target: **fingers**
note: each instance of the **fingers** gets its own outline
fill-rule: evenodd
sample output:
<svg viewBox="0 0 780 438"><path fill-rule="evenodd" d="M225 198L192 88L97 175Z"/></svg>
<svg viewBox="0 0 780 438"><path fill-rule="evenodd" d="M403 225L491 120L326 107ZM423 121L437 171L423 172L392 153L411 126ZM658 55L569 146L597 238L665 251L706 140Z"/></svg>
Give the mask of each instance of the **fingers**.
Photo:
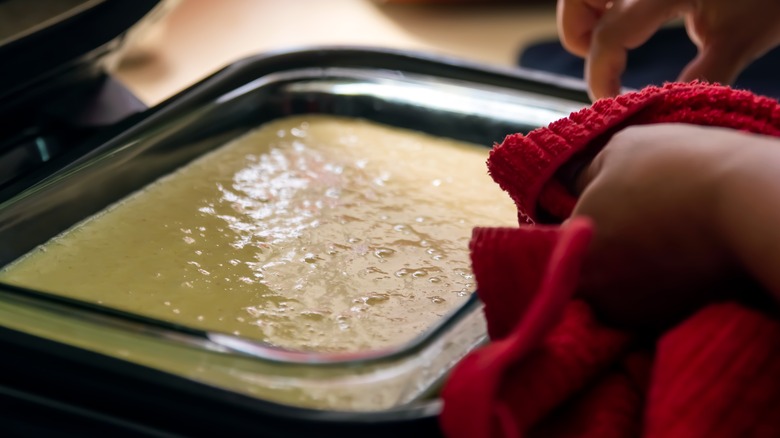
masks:
<svg viewBox="0 0 780 438"><path fill-rule="evenodd" d="M594 28L605 11L611 2L610 0L558 0L557 13L557 22L559 37L562 44L567 51L578 56L585 57L589 51L592 33Z"/></svg>
<svg viewBox="0 0 780 438"><path fill-rule="evenodd" d="M573 191L576 196L580 196L590 187L591 187L598 178L603 172L606 163L610 154L610 149L606 148L603 149L587 163L581 167L581 169L578 174L574 176L573 183Z"/></svg>
<svg viewBox="0 0 780 438"><path fill-rule="evenodd" d="M647 41L662 25L683 12L689 7L689 0L627 0L619 2L605 12L594 29L587 58L585 76L592 98L612 97L620 93L620 78L625 68L628 49L635 48Z"/></svg>
<svg viewBox="0 0 780 438"><path fill-rule="evenodd" d="M750 56L750 53L745 46L739 47L738 45L730 43L722 43L718 44L713 44L703 47L698 54L684 69L679 77L679 81L686 82L697 79L703 80L709 82L715 82L728 85L733 83L739 75L756 56Z"/></svg>
<svg viewBox="0 0 780 438"><path fill-rule="evenodd" d="M581 195L587 188L595 179L599 172L600 162L594 159L593 161L584 167L575 180L575 184L574 188L577 195Z"/></svg>

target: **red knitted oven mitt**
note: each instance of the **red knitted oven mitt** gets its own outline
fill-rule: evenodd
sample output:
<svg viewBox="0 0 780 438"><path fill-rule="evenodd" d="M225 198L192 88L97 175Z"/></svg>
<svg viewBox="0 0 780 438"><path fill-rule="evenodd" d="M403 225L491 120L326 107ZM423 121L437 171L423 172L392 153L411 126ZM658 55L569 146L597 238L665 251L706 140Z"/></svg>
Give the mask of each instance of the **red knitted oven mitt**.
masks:
<svg viewBox="0 0 780 438"><path fill-rule="evenodd" d="M470 354L454 369L443 391L442 429L448 437L637 437L780 436L780 355L780 323L736 304L711 305L660 337L654 356L631 345L632 335L599 324L586 303L573 299L582 259L593 232L591 223L579 217L561 227L533 225L541 213L561 220L570 214L576 201L555 176L560 167L578 153L593 152L604 145L611 134L628 125L675 122L726 127L780 137L780 108L776 101L720 86L695 83L667 85L596 102L593 106L526 135L511 135L493 150L487 164L492 176L517 204L521 228L476 228L470 245L473 267L492 343Z"/></svg>

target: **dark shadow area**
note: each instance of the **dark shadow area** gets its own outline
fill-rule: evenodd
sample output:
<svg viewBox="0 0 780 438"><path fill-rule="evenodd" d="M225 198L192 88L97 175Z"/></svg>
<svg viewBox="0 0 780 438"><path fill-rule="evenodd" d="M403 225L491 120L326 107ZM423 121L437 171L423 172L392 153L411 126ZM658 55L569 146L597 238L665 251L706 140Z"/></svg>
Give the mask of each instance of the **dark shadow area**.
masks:
<svg viewBox="0 0 780 438"><path fill-rule="evenodd" d="M680 27L664 28L656 34L645 44L629 53L627 67L623 77L624 86L635 88L642 88L648 85L661 85L665 82L674 81L687 63L696 56L697 48L690 40L684 28ZM519 55L518 65L527 68L545 71L582 79L584 65L583 60L566 52L557 40L548 40L530 46ZM758 94L780 98L780 48L776 48L749 66L740 76L734 85L736 88L747 89Z"/></svg>

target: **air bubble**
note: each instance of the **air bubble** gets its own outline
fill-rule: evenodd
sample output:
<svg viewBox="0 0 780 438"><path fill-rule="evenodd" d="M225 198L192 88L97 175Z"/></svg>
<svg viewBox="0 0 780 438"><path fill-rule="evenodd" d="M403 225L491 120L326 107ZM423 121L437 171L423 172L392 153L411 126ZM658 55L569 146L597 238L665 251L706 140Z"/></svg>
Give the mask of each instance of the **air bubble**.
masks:
<svg viewBox="0 0 780 438"><path fill-rule="evenodd" d="M389 300L389 295L384 293L374 293L365 298L364 302L369 305L375 305Z"/></svg>
<svg viewBox="0 0 780 438"><path fill-rule="evenodd" d="M322 259L311 253L307 253L302 260L306 263L313 264Z"/></svg>
<svg viewBox="0 0 780 438"><path fill-rule="evenodd" d="M359 271L357 275L358 275L359 278L364 278L375 275L382 276L386 275L387 273L376 267L369 267Z"/></svg>
<svg viewBox="0 0 780 438"><path fill-rule="evenodd" d="M319 311L310 310L307 310L300 312L300 316L306 318L310 320L319 321L324 319L326 315Z"/></svg>
<svg viewBox="0 0 780 438"><path fill-rule="evenodd" d="M374 256L380 259L385 259L391 257L396 251L392 249L382 247L384 248L378 248L373 252Z"/></svg>

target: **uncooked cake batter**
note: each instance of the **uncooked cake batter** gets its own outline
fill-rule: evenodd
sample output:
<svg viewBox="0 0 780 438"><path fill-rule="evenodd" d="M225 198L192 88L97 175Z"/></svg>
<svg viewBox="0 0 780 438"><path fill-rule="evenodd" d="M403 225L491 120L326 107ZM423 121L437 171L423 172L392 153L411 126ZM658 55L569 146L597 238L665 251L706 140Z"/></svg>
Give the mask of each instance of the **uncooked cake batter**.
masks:
<svg viewBox="0 0 780 438"><path fill-rule="evenodd" d="M291 117L269 123L164 178L58 236L0 272L0 280L97 303L193 327L238 334L287 348L322 351L353 351L397 345L415 337L461 303L474 290L467 245L474 225L516 224L516 208L485 172L488 149L359 120L322 116Z"/></svg>

